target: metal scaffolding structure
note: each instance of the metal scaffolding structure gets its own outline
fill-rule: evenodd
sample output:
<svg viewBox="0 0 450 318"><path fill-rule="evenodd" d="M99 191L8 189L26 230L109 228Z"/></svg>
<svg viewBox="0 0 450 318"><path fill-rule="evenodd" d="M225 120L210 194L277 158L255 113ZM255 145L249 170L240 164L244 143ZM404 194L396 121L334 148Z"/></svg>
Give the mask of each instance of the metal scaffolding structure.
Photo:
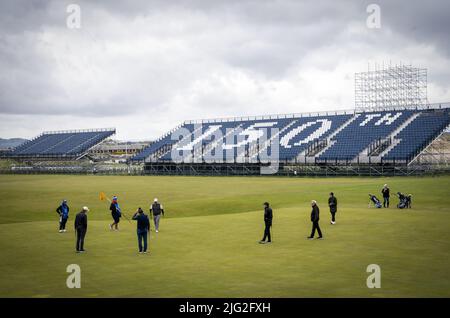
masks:
<svg viewBox="0 0 450 318"><path fill-rule="evenodd" d="M427 103L427 68L420 68L404 65L391 66L387 67L382 66L381 68L376 65L372 71L369 65L368 72L355 73L355 109L358 111L367 111L392 109L400 107L424 107Z"/></svg>

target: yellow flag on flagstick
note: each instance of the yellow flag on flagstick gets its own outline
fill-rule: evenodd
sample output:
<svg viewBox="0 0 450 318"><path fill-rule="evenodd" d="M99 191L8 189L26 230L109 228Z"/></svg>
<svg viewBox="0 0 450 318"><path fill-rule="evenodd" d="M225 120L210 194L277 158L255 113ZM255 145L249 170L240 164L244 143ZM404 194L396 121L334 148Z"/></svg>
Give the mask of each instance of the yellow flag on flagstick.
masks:
<svg viewBox="0 0 450 318"><path fill-rule="evenodd" d="M99 197L100 200L104 201L106 198L106 196L104 192L100 192Z"/></svg>

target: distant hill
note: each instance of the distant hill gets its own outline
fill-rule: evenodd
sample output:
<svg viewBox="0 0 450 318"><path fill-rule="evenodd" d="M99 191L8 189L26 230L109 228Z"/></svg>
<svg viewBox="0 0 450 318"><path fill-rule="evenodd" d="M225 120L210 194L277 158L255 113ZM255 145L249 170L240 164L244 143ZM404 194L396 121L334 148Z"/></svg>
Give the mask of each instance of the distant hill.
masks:
<svg viewBox="0 0 450 318"><path fill-rule="evenodd" d="M6 139L0 138L0 149L7 149L16 147L21 144L29 140L21 138L16 138Z"/></svg>

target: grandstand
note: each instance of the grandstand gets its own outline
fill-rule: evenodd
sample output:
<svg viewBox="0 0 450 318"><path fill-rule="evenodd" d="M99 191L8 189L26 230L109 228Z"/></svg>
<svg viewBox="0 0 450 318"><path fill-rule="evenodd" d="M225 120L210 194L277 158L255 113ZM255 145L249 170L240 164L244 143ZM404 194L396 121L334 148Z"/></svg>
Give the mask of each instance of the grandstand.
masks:
<svg viewBox="0 0 450 318"><path fill-rule="evenodd" d="M402 107L373 111L350 111L284 115L256 117L187 121L165 134L130 160L134 162L145 162L147 166L166 165L181 163L193 165L206 163L223 164L260 164L265 160L287 164L324 165L350 165L354 164L389 165L407 165L446 130L450 123L450 104L441 104L418 107Z"/></svg>
<svg viewBox="0 0 450 318"><path fill-rule="evenodd" d="M79 159L86 155L88 150L102 142L107 138L115 134L116 130L112 127L107 129L70 130L62 131L56 131L44 132L40 135L18 146L6 155L7 157L17 159L24 159L31 160L36 159L40 160L45 159L72 159Z"/></svg>

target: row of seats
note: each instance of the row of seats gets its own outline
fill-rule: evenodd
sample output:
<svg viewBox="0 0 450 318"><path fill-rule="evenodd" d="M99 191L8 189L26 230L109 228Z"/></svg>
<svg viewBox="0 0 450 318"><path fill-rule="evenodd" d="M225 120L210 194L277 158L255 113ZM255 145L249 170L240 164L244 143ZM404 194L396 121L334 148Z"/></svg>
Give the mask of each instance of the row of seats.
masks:
<svg viewBox="0 0 450 318"><path fill-rule="evenodd" d="M9 155L22 157L27 156L76 156L82 154L89 149L114 134L116 130L101 130L97 131L64 132L52 133L45 133L38 137L15 148Z"/></svg>
<svg viewBox="0 0 450 318"><path fill-rule="evenodd" d="M396 112L389 112L367 113L360 114L353 122L335 136L331 142L334 143L317 158L320 160L351 160L356 157L375 140L386 138L388 136L393 132L412 115L412 111L400 111Z"/></svg>
<svg viewBox="0 0 450 318"><path fill-rule="evenodd" d="M442 132L450 123L449 112L445 110L408 110L369 112L315 116L250 120L220 121L207 122L200 125L184 124L179 128L188 133L180 143L177 130L172 135L168 134L161 138L138 154L132 160L141 161L153 155L155 160L171 161L176 159L171 157L176 154L178 159L183 156L188 157L194 157L198 160L205 156L205 152L212 153L217 160L230 160L226 156L231 154L235 159L243 155L253 158L261 158L263 153L271 154L272 150L271 146L266 147L261 141L257 147L254 143L263 136L267 139L275 137L279 138L278 149L278 159L283 160L293 160L304 154L312 145L322 145L323 149L314 154L319 161L348 160L355 159L376 141L391 137L399 139L389 151L382 154L388 159L410 159L411 155L415 153L431 142L436 135ZM230 143L230 136L234 136ZM234 133L227 136L230 131Z"/></svg>
<svg viewBox="0 0 450 318"><path fill-rule="evenodd" d="M389 151L388 150L387 154L382 158L386 160L406 160L410 161L414 157L432 141L449 125L449 114L448 109L443 111L425 112L421 113L415 120L398 134L394 138L400 141L398 145Z"/></svg>

